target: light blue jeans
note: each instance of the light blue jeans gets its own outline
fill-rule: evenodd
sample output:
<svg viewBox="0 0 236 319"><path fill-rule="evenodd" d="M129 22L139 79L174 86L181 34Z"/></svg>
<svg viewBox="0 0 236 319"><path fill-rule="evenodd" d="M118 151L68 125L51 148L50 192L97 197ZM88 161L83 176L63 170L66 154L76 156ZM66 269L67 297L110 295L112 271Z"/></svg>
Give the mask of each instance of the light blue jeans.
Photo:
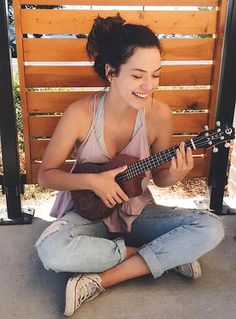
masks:
<svg viewBox="0 0 236 319"><path fill-rule="evenodd" d="M217 246L222 240L224 236L224 228L221 219L217 216L207 211L163 206L152 204L146 206L142 213L133 223L131 233L126 234L110 233L102 221L90 221L83 218L74 212L69 212L64 216L51 224L43 233L35 245L39 256L46 270L50 269L58 272L95 273L102 272L122 262L126 255L126 246L138 247L138 253L142 256L150 270L154 278L161 276L167 270L183 264L192 262L211 250Z"/></svg>

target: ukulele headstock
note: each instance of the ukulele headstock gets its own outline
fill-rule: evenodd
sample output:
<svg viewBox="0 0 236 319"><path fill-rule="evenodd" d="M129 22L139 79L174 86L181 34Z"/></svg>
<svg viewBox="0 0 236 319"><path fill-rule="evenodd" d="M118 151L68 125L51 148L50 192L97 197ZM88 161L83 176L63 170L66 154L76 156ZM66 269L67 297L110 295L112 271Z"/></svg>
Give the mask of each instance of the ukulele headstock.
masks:
<svg viewBox="0 0 236 319"><path fill-rule="evenodd" d="M218 150L219 149L214 146L218 144L225 143L225 146L227 149L230 145L229 141L235 139L235 131L234 127L231 126L226 124L221 125L219 121L215 124L218 126L214 129L210 130L209 131L207 126L205 126L206 131L204 131L197 135L194 139L194 143L197 148L208 148L213 147L213 152L217 152Z"/></svg>

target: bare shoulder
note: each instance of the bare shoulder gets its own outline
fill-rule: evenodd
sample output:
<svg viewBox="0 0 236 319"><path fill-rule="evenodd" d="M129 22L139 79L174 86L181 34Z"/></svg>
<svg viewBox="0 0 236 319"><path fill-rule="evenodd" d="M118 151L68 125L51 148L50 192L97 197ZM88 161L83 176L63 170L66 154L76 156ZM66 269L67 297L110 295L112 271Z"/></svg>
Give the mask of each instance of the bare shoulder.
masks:
<svg viewBox="0 0 236 319"><path fill-rule="evenodd" d="M63 115L63 117L67 117L65 116L71 117L73 121L78 121L83 120L83 121L92 116L93 110L92 96L88 96L77 100L69 105L66 109Z"/></svg>
<svg viewBox="0 0 236 319"><path fill-rule="evenodd" d="M90 95L80 99L74 102L68 106L62 117L62 120L66 126L69 125L70 127L70 131L73 130L76 132L78 142L83 142L91 125L93 116L94 99L94 95Z"/></svg>
<svg viewBox="0 0 236 319"><path fill-rule="evenodd" d="M42 162L41 166L41 170L51 168L61 167L60 166L70 154L75 144L80 145L83 141L87 135L92 122L93 112L93 96L89 96L76 101L69 105L63 115L60 119L55 129L51 139L45 151Z"/></svg>

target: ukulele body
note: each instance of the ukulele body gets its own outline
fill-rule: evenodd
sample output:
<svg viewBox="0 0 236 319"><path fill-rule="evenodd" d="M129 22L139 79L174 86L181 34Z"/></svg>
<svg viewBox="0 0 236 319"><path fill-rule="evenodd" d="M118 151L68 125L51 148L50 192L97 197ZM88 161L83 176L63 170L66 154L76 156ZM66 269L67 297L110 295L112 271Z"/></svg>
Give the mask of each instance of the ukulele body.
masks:
<svg viewBox="0 0 236 319"><path fill-rule="evenodd" d="M77 213L83 217L89 220L96 220L105 218L112 214L119 204L118 204L111 208L107 207L100 197L96 195L93 191L89 190L72 190L71 195L73 202L74 208ZM122 166L129 165L138 161L136 157L124 154L119 154L111 160L109 162L101 164L97 163L85 163L78 165L73 169L72 173L99 173L114 169ZM119 185L129 198L135 197L141 195L143 192L142 185L142 181L146 176L145 172L133 178L118 182Z"/></svg>
<svg viewBox="0 0 236 319"><path fill-rule="evenodd" d="M167 149L141 160L135 157L123 154L119 154L113 159L107 163L101 164L86 163L76 166L71 173L98 173L110 170L127 165L128 167L126 171L119 174L114 178L129 198L135 197L140 195L143 193L142 182L146 176L144 172L153 169L153 168L168 162L174 155L176 158L176 150L179 149L179 144L172 146ZM98 196L93 191L87 190L73 190L71 194L75 209L81 216L90 220L102 219L112 214L112 213L116 208L118 204L112 208L108 208ZM229 147L230 143L226 142L235 138L235 129L231 126L226 124L221 127L219 122L217 124L218 128L201 132L195 137L185 142L185 152L189 146L192 149L215 147L218 144L225 143L225 147ZM214 148L213 151L217 152L218 148Z"/></svg>

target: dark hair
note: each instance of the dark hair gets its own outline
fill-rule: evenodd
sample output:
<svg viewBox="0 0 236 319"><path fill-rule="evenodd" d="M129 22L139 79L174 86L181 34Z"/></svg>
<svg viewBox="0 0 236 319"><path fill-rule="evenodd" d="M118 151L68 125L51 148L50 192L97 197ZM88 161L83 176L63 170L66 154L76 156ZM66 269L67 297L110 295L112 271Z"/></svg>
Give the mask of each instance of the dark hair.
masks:
<svg viewBox="0 0 236 319"><path fill-rule="evenodd" d="M88 56L94 59L94 70L104 81L108 81L105 72L105 64L108 63L114 70L116 77L119 73L121 64L124 64L133 54L135 49L138 47L146 48L151 47L157 47L161 53L161 45L159 39L151 29L148 26L125 23L126 21L118 14L113 17L102 18L99 16L95 19L91 30L88 36L88 39L86 47Z"/></svg>

